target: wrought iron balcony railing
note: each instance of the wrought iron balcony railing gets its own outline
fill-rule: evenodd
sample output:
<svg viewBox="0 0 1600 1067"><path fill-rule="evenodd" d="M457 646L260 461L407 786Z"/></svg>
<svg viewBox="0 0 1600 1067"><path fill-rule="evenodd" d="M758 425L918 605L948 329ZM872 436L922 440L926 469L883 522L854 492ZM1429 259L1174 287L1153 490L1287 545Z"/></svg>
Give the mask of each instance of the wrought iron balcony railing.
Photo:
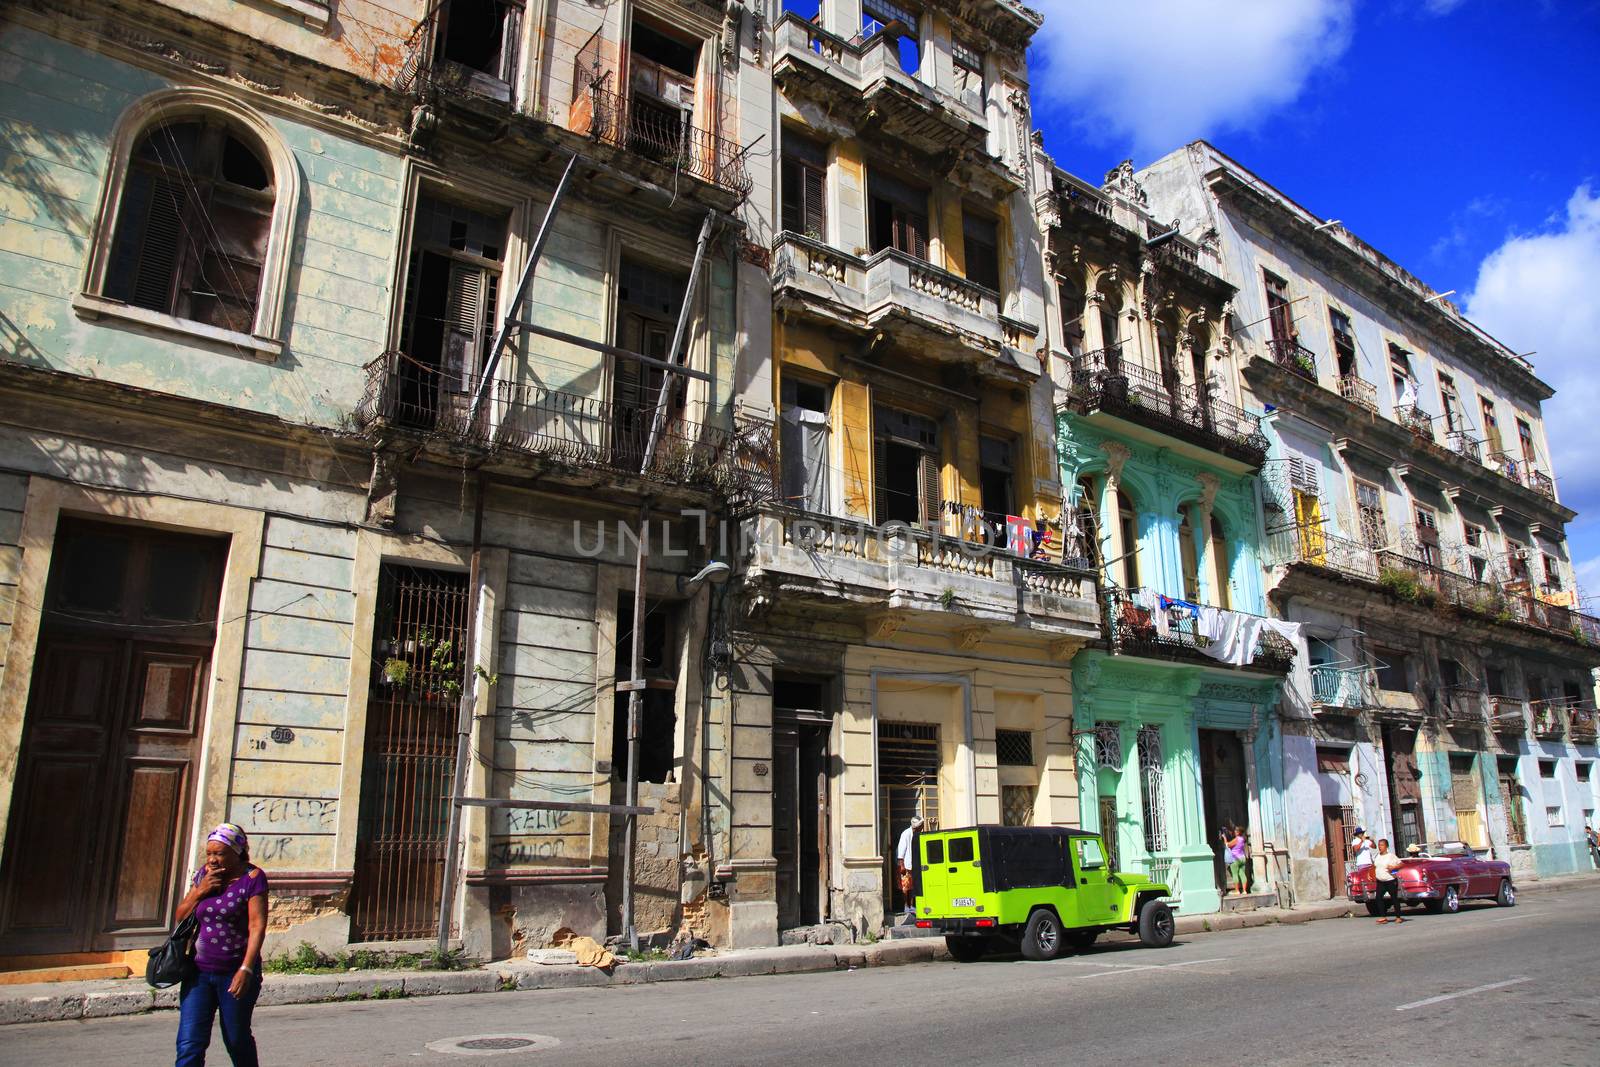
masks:
<svg viewBox="0 0 1600 1067"><path fill-rule="evenodd" d="M1072 396L1090 410L1100 409L1163 430L1259 465L1264 461L1267 444L1258 416L1210 395L1210 386L1165 379L1160 373L1139 366L1124 358L1120 345L1081 354L1072 360Z"/></svg>
<svg viewBox="0 0 1600 1067"><path fill-rule="evenodd" d="M1114 654L1167 659L1185 659L1213 663L1221 662L1203 651L1212 643L1201 631L1195 614L1182 609L1163 609L1156 594L1143 590L1132 592L1118 588L1105 591L1105 626L1108 643ZM1278 634L1262 629L1246 665L1251 670L1284 673L1292 669L1295 653L1294 646Z"/></svg>
<svg viewBox="0 0 1600 1067"><path fill-rule="evenodd" d="M653 101L613 92L609 75L592 86L587 133L597 141L619 147L703 181L743 195L752 189L752 180L745 167L744 152L734 141L688 123L687 112L656 105Z"/></svg>
<svg viewBox="0 0 1600 1067"><path fill-rule="evenodd" d="M1566 698L1553 698L1531 702L1532 731L1535 737L1549 740L1560 739L1564 736L1566 727L1566 712L1570 701Z"/></svg>
<svg viewBox="0 0 1600 1067"><path fill-rule="evenodd" d="M1349 577L1375 583L1379 575L1378 561L1373 549L1364 543L1328 533L1320 526L1292 526L1270 532L1268 536L1268 552L1271 563L1278 564L1301 563L1334 571Z"/></svg>
<svg viewBox="0 0 1600 1067"><path fill-rule="evenodd" d="M1595 708L1584 702L1573 703L1568 710L1568 735L1576 743L1594 743L1597 737L1597 713Z"/></svg>
<svg viewBox="0 0 1600 1067"><path fill-rule="evenodd" d="M1371 672L1369 668L1317 664L1309 668L1313 705L1320 708L1350 711L1362 709L1370 704Z"/></svg>
<svg viewBox="0 0 1600 1067"><path fill-rule="evenodd" d="M1340 377L1340 392L1344 399L1373 413L1378 412L1378 402L1376 386L1353 374Z"/></svg>
<svg viewBox="0 0 1600 1067"><path fill-rule="evenodd" d="M1454 725L1482 727L1485 723L1485 714L1483 704L1484 693L1475 686L1440 686L1438 693L1438 709L1441 718Z"/></svg>
<svg viewBox="0 0 1600 1067"><path fill-rule="evenodd" d="M1395 420L1419 438L1431 443L1435 442L1432 418L1416 404L1396 405L1394 409Z"/></svg>
<svg viewBox="0 0 1600 1067"><path fill-rule="evenodd" d="M1449 450L1476 463L1482 463L1482 441L1461 430L1451 430L1446 432L1446 445Z"/></svg>
<svg viewBox="0 0 1600 1067"><path fill-rule="evenodd" d="M1543 471L1531 467L1527 469L1528 486L1536 492L1550 499L1555 499L1555 491L1553 479Z"/></svg>
<svg viewBox="0 0 1600 1067"><path fill-rule="evenodd" d="M1272 338L1267 343L1268 354L1274 363L1312 382L1317 381L1317 372L1315 354L1310 350L1296 341L1289 339Z"/></svg>
<svg viewBox="0 0 1600 1067"><path fill-rule="evenodd" d="M1490 725L1495 732L1506 734L1525 734L1527 729L1527 721L1524 703L1520 698L1492 694L1489 698Z"/></svg>
<svg viewBox="0 0 1600 1067"><path fill-rule="evenodd" d="M776 456L772 426L754 421L727 429L668 414L647 467L643 460L655 409L553 390L534 384L500 380L493 382L475 418L470 409L481 378L448 374L393 350L367 364L367 388L354 420L364 429L389 429L416 433L450 447L491 450L537 459L554 466L608 471L657 483L716 493L750 507L772 500L776 494Z"/></svg>

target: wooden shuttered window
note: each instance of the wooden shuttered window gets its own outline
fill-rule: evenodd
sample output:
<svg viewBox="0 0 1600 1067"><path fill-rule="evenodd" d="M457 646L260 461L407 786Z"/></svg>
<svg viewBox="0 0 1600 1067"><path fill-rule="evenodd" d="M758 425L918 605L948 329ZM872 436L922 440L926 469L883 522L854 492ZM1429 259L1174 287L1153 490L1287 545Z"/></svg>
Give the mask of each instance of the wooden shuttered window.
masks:
<svg viewBox="0 0 1600 1067"><path fill-rule="evenodd" d="M104 290L106 296L139 307L239 332L253 333L275 199L271 173L259 153L219 123L189 121L155 126L135 145L124 184Z"/></svg>
<svg viewBox="0 0 1600 1067"><path fill-rule="evenodd" d="M786 134L782 166L782 225L784 230L803 234L817 240L826 240L826 183L827 149L820 144Z"/></svg>
<svg viewBox="0 0 1600 1067"><path fill-rule="evenodd" d="M880 407L875 409L874 464L874 521L880 524L895 521L932 526L938 523L942 505L941 473L942 465L937 424L929 418Z"/></svg>
<svg viewBox="0 0 1600 1067"><path fill-rule="evenodd" d="M963 213L963 237L966 278L997 293L1000 288L1000 271L998 225L994 219L968 213Z"/></svg>
<svg viewBox="0 0 1600 1067"><path fill-rule="evenodd" d="M868 171L869 199L869 226L872 251L876 253L891 248L922 260L928 259L928 190L876 171Z"/></svg>

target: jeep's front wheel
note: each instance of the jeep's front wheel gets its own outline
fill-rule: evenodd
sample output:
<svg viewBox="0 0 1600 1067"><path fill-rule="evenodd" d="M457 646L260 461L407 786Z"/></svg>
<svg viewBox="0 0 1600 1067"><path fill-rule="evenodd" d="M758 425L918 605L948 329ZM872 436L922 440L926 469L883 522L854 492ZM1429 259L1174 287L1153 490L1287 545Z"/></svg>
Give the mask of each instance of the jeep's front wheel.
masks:
<svg viewBox="0 0 1600 1067"><path fill-rule="evenodd" d="M991 946L987 937L975 936L945 936L946 948L952 958L957 962L968 963L977 961L990 952Z"/></svg>
<svg viewBox="0 0 1600 1067"><path fill-rule="evenodd" d="M1138 934L1141 941L1146 947L1160 948L1170 946L1175 934L1175 922L1170 906L1160 901L1150 901L1140 912L1138 923Z"/></svg>
<svg viewBox="0 0 1600 1067"><path fill-rule="evenodd" d="M1049 911L1040 908L1030 916L1023 933L1020 946L1021 953L1025 958L1035 961L1046 961L1056 958L1061 951L1063 940L1062 926L1058 918Z"/></svg>

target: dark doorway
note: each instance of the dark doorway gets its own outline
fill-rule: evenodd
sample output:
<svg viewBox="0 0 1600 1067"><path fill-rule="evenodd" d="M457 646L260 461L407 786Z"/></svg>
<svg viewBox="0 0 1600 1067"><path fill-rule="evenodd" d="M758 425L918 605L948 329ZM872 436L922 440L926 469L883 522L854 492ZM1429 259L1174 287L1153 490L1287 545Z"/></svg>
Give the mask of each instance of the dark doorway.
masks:
<svg viewBox="0 0 1600 1067"><path fill-rule="evenodd" d="M919 815L924 819L923 830L933 830L939 827L938 773L940 764L938 725L879 722L877 746L879 781L880 850L885 860L885 904L888 915L898 915L904 910L904 898L899 889L895 865L895 855L900 835L908 827L912 817Z"/></svg>
<svg viewBox="0 0 1600 1067"><path fill-rule="evenodd" d="M1201 761L1201 777L1207 839L1213 853L1215 883L1220 889L1226 886L1226 869L1219 835L1224 825L1244 827L1249 833L1248 816L1247 781L1244 750L1237 732L1201 729L1199 733Z"/></svg>
<svg viewBox="0 0 1600 1067"><path fill-rule="evenodd" d="M1394 852L1402 854L1407 846L1414 843L1426 847L1426 830L1423 815L1422 793L1415 753L1416 731L1386 725L1382 731L1385 769L1394 814L1392 830Z"/></svg>
<svg viewBox="0 0 1600 1067"><path fill-rule="evenodd" d="M829 786L829 741L832 720L826 709L826 691L822 682L780 677L775 679L773 753L773 848L777 865L776 884L779 929L813 925L826 918L828 896Z"/></svg>
<svg viewBox="0 0 1600 1067"><path fill-rule="evenodd" d="M1336 806L1323 806L1323 812L1330 893L1330 898L1344 897L1347 857L1347 844L1350 839L1350 827L1347 822L1346 809Z"/></svg>
<svg viewBox="0 0 1600 1067"><path fill-rule="evenodd" d="M352 940L383 941L423 938L436 934L455 759L455 733L463 683L468 599L467 575L387 563L380 569L378 605L371 646L373 654L351 912Z"/></svg>
<svg viewBox="0 0 1600 1067"><path fill-rule="evenodd" d="M197 753L204 716L226 539L63 518L58 530L37 648L0 883L0 955L104 951L155 946L165 934L182 876L185 831L191 816Z"/></svg>

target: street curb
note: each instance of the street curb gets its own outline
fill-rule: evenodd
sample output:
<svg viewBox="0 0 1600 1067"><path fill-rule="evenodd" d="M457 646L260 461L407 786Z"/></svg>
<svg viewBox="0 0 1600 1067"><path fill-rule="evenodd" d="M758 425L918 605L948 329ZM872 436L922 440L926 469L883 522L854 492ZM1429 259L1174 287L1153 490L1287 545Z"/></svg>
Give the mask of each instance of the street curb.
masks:
<svg viewBox="0 0 1600 1067"><path fill-rule="evenodd" d="M838 946L798 945L739 951L681 961L620 962L610 973L577 965L542 965L523 961L503 962L485 969L462 971L357 971L340 974L268 976L259 1001L263 1006L507 991L613 987L705 979L822 972L931 962L949 959L942 938L920 937ZM132 978L71 983L0 986L0 1025L114 1017L177 1008L177 988L153 990ZM1363 912L1348 900L1328 900L1291 910L1277 909L1177 917L1177 934L1214 933L1279 924L1288 925L1355 916ZM1519 895L1538 894L1596 880L1596 875L1575 874L1518 885Z"/></svg>

